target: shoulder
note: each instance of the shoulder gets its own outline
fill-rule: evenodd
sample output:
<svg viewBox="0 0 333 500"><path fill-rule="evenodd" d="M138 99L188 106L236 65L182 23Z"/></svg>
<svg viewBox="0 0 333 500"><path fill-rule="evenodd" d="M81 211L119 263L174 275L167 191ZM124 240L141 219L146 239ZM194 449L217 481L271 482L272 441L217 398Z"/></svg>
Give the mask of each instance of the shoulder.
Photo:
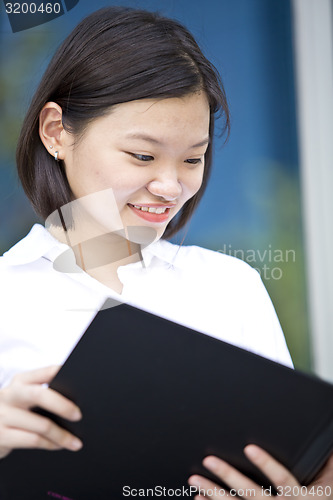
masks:
<svg viewBox="0 0 333 500"><path fill-rule="evenodd" d="M43 226L35 225L28 234L14 245L0 257L0 299L2 304L13 303L14 296L21 297L25 294L27 298L31 295L32 291L36 284L36 280L39 270L42 266L43 242Z"/></svg>
<svg viewBox="0 0 333 500"><path fill-rule="evenodd" d="M198 293L199 298L198 311L205 310L204 320L205 326L210 322L214 323L212 330L217 338L221 338L253 352L287 365L292 366L291 360L279 322L272 303L262 281L259 273L248 264L241 260L223 253L206 249L196 246L178 246L166 241L161 241L161 246L168 257L172 256L172 264L182 272L178 287L182 288L183 278L190 295L193 288L194 294Z"/></svg>
<svg viewBox="0 0 333 500"><path fill-rule="evenodd" d="M17 266L22 270L24 266L28 266L39 260L43 257L48 256L49 253L60 252L68 248L67 245L65 245L56 240L44 226L40 224L35 224L31 229L28 234L19 241L0 257L0 263L1 269L10 268Z"/></svg>
<svg viewBox="0 0 333 500"><path fill-rule="evenodd" d="M39 288L43 287L46 281L50 279L50 275L55 276L52 259L49 257L55 252L60 252L63 245L53 238L44 226L39 224L35 224L27 235L18 242L0 257L0 300L5 301L12 300L14 294L19 294L21 298L25 293L27 298Z"/></svg>
<svg viewBox="0 0 333 500"><path fill-rule="evenodd" d="M27 262L32 260L36 257L42 255L46 242L50 242L50 237L54 240L42 224L36 224L30 229L29 233L15 244L0 257L0 261L4 265L19 264Z"/></svg>
<svg viewBox="0 0 333 500"><path fill-rule="evenodd" d="M172 261L173 266L180 268L185 271L193 272L195 270L200 273L212 274L217 277L232 278L236 280L256 280L260 279L258 272L245 262L239 259L221 252L211 250L196 246L181 246L173 244L165 240L161 240L160 244L164 251L166 256Z"/></svg>

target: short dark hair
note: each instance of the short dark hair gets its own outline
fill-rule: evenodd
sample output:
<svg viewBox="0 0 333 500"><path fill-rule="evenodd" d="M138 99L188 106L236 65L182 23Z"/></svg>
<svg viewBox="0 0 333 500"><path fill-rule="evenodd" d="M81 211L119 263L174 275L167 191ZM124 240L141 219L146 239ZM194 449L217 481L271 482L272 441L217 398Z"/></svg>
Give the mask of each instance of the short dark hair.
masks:
<svg viewBox="0 0 333 500"><path fill-rule="evenodd" d="M45 219L53 212L74 199L66 176L63 162L56 163L54 159L46 150L39 136L39 115L46 102L53 101L63 109L63 127L75 136L82 136L89 123L107 113L111 106L138 99L180 97L202 90L206 93L210 108L210 143L206 152L203 183L199 191L186 202L174 220L169 223L163 237L170 237L186 224L202 197L210 174L212 161L212 145L215 115L218 111L224 120L223 132L230 130L229 112L224 89L218 72L203 54L190 32L178 22L151 12L123 7L105 7L84 18L62 44L53 57L35 93L23 124L17 148L17 163L18 173L24 189L36 212Z"/></svg>

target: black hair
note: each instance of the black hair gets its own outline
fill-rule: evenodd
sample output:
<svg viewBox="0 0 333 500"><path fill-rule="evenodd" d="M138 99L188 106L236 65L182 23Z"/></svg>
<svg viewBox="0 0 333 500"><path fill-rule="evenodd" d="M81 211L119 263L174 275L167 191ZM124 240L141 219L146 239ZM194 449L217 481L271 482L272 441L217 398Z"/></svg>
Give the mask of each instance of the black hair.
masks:
<svg viewBox="0 0 333 500"><path fill-rule="evenodd" d="M48 67L33 98L22 127L17 149L17 168L22 185L36 212L45 219L56 210L74 199L66 175L63 162L57 163L44 146L39 135L39 115L44 105L51 100L63 108L63 127L75 136L82 137L87 126L95 119L106 114L113 105L139 99L180 97L199 91L206 92L210 108L210 143L206 152L203 182L199 191L185 203L180 212L168 225L163 237L170 237L186 224L203 195L211 170L215 114L219 111L224 120L224 131L229 130L229 113L224 88L217 71L203 54L190 32L178 22L147 11L121 7L106 7L95 12L83 19L57 50Z"/></svg>

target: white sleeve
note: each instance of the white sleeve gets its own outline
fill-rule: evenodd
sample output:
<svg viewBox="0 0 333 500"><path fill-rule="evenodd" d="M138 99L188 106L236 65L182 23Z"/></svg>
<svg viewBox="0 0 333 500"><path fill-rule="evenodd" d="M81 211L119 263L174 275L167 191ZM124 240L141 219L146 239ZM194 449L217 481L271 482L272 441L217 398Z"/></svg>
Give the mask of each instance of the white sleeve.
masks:
<svg viewBox="0 0 333 500"><path fill-rule="evenodd" d="M191 273L192 279L192 288L187 290L188 298L199 289L199 305L191 309L190 327L285 365L293 367L292 362L279 321L272 303L258 272L245 262L232 256L198 247L184 247L177 256L177 263L181 269ZM194 296L192 303L197 303ZM205 314L201 314L204 307ZM194 274L193 269L197 270Z"/></svg>
<svg viewBox="0 0 333 500"><path fill-rule="evenodd" d="M244 306L243 319L245 331L244 339L246 344L246 348L251 351L268 358L290 367L294 366L276 313L270 298L262 281L258 272L251 268L252 277L247 281L243 291L243 296Z"/></svg>

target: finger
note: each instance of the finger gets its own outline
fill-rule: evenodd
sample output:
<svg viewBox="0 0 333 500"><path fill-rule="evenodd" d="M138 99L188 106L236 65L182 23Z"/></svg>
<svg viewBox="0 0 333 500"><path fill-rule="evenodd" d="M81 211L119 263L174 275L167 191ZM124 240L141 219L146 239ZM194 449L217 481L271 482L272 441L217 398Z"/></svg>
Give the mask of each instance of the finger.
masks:
<svg viewBox="0 0 333 500"><path fill-rule="evenodd" d="M231 489L235 490L235 494L244 498L253 498L253 497L261 494L261 487L253 481L223 460L213 456L208 456L203 461L203 465L223 481Z"/></svg>
<svg viewBox="0 0 333 500"><path fill-rule="evenodd" d="M3 401L8 405L13 405L26 409L36 406L53 413L63 418L73 421L79 421L82 417L81 412L77 405L59 393L49 388L44 387L40 385L23 385L17 384L3 389Z"/></svg>
<svg viewBox="0 0 333 500"><path fill-rule="evenodd" d="M16 374L11 381L14 383L18 382L26 384L36 384L49 383L55 376L58 372L61 367L60 365L54 365L45 367Z"/></svg>
<svg viewBox="0 0 333 500"><path fill-rule="evenodd" d="M16 408L8 408L8 411L2 416L3 435L6 436L7 431L14 428L36 434L49 441L53 442L57 447L68 449L72 451L76 451L82 447L82 443L78 438L49 419L45 417L32 413L32 412ZM3 445L3 438L1 442Z"/></svg>
<svg viewBox="0 0 333 500"><path fill-rule="evenodd" d="M314 479L314 481L308 486L310 487L313 485L331 485L333 488L333 454L332 454L326 463L322 468ZM333 499L333 495L332 493L332 497Z"/></svg>
<svg viewBox="0 0 333 500"><path fill-rule="evenodd" d="M32 433L19 429L6 429L6 433L1 436L1 441L0 454L1 458L7 455L11 450L21 448L34 448L50 450L58 450L61 448L51 441L37 434Z"/></svg>
<svg viewBox="0 0 333 500"><path fill-rule="evenodd" d="M221 500L222 497L226 496L226 491L215 483L208 479L198 475L192 475L188 480L189 485L197 487L197 494L195 498L199 499L210 498L214 500Z"/></svg>
<svg viewBox="0 0 333 500"><path fill-rule="evenodd" d="M300 484L297 480L291 473L291 472L265 451L259 447L255 445L249 445L243 450L252 463L258 467L271 481L275 487L282 486L288 486L292 487L296 486L300 486Z"/></svg>

